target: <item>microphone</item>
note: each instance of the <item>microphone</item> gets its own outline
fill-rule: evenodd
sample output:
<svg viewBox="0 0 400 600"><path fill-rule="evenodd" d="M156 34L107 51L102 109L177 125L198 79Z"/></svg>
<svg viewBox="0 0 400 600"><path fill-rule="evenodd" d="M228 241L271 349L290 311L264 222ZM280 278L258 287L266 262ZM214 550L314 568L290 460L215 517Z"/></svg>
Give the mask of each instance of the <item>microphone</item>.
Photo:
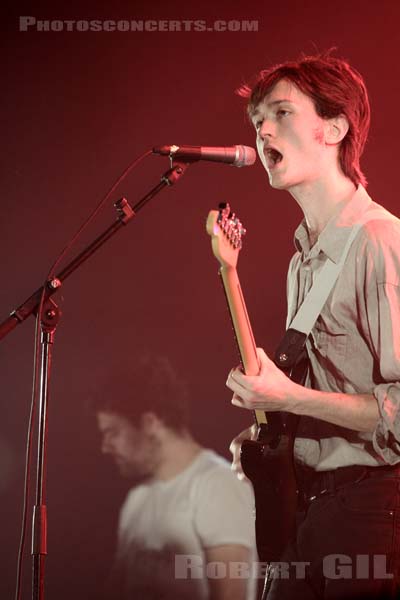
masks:
<svg viewBox="0 0 400 600"><path fill-rule="evenodd" d="M251 147L241 145L237 145L229 147L214 147L166 145L155 147L152 149L153 154L166 155L173 159L182 159L183 161L192 162L203 160L226 163L238 167L249 166L255 163L256 157L256 151Z"/></svg>

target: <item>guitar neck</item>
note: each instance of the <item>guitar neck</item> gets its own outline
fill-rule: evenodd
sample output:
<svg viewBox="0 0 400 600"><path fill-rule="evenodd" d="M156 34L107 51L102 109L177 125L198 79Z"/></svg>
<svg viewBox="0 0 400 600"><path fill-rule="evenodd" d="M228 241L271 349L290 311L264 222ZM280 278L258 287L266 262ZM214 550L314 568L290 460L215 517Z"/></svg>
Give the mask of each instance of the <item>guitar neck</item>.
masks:
<svg viewBox="0 0 400 600"><path fill-rule="evenodd" d="M234 330L238 348L244 370L247 375L258 375L260 367L254 337L247 310L236 268L233 267L221 266L219 273L221 277ZM267 422L264 411L255 409L254 414L258 425Z"/></svg>

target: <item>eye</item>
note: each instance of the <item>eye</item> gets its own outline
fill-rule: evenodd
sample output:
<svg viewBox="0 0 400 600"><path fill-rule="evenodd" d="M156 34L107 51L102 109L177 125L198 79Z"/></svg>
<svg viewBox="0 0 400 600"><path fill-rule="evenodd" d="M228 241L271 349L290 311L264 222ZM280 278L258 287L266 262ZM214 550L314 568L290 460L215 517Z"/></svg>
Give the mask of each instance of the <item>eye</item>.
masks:
<svg viewBox="0 0 400 600"><path fill-rule="evenodd" d="M283 109L279 109L276 114L277 114L277 117L280 118L284 117L290 114L290 111Z"/></svg>
<svg viewBox="0 0 400 600"><path fill-rule="evenodd" d="M261 128L263 121L262 119L259 119L254 122L254 126L256 131L259 131L260 127Z"/></svg>

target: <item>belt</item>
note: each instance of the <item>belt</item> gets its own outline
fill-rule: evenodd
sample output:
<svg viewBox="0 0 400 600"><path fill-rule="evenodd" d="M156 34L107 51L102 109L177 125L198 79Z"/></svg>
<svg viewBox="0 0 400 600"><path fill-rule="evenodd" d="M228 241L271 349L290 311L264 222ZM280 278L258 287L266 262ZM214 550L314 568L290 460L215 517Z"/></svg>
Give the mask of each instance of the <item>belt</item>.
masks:
<svg viewBox="0 0 400 600"><path fill-rule="evenodd" d="M331 494L349 484L356 483L368 478L377 477L383 478L394 477L400 477L400 464L383 466L371 467L359 465L340 467L334 470L317 472L311 469L298 465L295 466L298 488L299 502L306 505L324 494Z"/></svg>

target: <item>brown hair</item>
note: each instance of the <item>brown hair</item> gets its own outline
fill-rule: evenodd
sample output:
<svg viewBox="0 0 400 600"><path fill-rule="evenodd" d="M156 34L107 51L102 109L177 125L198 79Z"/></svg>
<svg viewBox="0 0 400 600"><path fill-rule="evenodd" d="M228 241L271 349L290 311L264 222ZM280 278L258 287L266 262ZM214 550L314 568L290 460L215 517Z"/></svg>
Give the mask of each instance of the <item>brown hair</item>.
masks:
<svg viewBox="0 0 400 600"><path fill-rule="evenodd" d="M103 412L116 414L127 418L134 426L138 426L142 414L146 412L153 412L171 429L179 431L187 427L189 423L186 383L179 378L167 357L145 355L133 361L125 363L106 375L98 381L89 398L89 410L94 413Z"/></svg>
<svg viewBox="0 0 400 600"><path fill-rule="evenodd" d="M312 56L304 56L296 61L289 61L260 72L254 86L244 85L238 91L239 95L248 99L248 112L251 116L258 105L278 81L285 79L296 85L301 91L313 100L317 114L322 118L329 119L343 115L348 119L349 129L340 145L339 152L340 165L345 175L351 179L355 185L361 184L366 185L366 178L360 167L360 160L367 138L370 122L370 107L366 87L362 76L352 67L345 60L333 57L328 53Z"/></svg>

